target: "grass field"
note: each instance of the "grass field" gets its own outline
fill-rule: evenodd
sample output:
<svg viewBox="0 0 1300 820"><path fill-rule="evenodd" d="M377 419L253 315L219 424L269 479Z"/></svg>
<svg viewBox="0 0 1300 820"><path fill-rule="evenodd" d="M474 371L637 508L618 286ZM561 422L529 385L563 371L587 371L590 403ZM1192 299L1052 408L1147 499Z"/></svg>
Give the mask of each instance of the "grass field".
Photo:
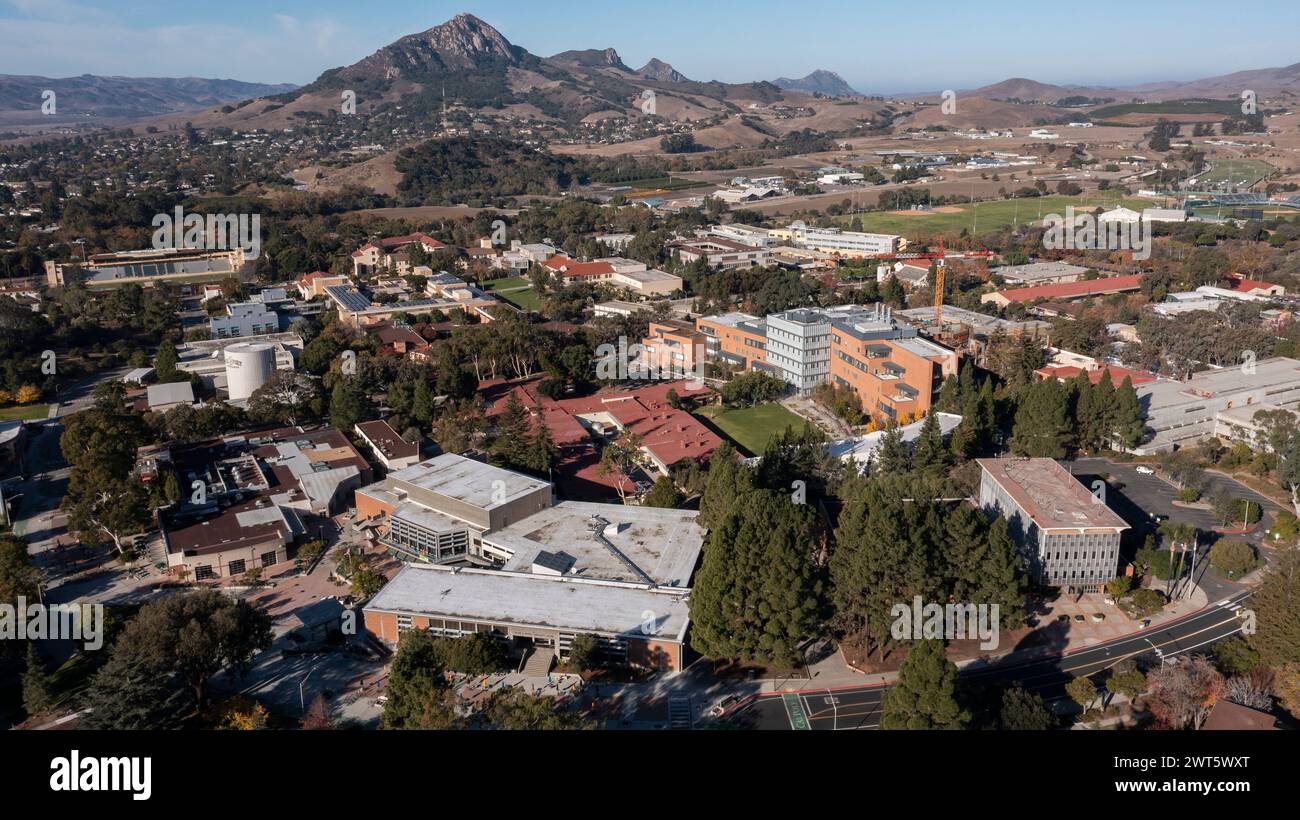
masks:
<svg viewBox="0 0 1300 820"><path fill-rule="evenodd" d="M539 298L536 292L532 289L530 281L525 277L513 277L505 279L493 280L482 285L482 289L494 293L522 310L537 310L539 306Z"/></svg>
<svg viewBox="0 0 1300 820"><path fill-rule="evenodd" d="M1197 177L1196 188L1216 188L1227 185L1247 187L1265 178L1277 170L1274 166L1264 161L1248 159L1216 161L1211 164L1210 170Z"/></svg>
<svg viewBox="0 0 1300 820"><path fill-rule="evenodd" d="M699 409L696 413L749 453L756 456L762 454L769 439L789 427L801 428L805 422L802 418L780 405L773 403L738 409L729 409L711 406Z"/></svg>
<svg viewBox="0 0 1300 820"><path fill-rule="evenodd" d="M48 417L49 404L42 403L40 404L0 408L0 421L6 421L23 420L27 421L44 419Z"/></svg>
<svg viewBox="0 0 1300 820"><path fill-rule="evenodd" d="M1092 121L1098 122L1130 114L1155 114L1172 115L1169 119L1175 119L1177 115L1218 114L1228 116L1240 113L1242 104L1238 100L1184 99L1153 102L1113 104L1091 110L1087 114Z"/></svg>
<svg viewBox="0 0 1300 820"><path fill-rule="evenodd" d="M1150 200L1093 194L1089 196L1071 197L1056 195L1014 199L949 206L960 210L950 213L932 212L924 214L885 212L872 212L849 215L840 218L840 223L847 228L854 218L861 219L862 231L901 235L913 239L939 235L954 236L964 229L976 234L1009 226L1032 223L1053 212L1064 217L1066 207L1072 205L1078 211L1100 207L1107 209L1122 206L1138 210L1157 204ZM1019 187L1026 182L1022 180L1008 185Z"/></svg>

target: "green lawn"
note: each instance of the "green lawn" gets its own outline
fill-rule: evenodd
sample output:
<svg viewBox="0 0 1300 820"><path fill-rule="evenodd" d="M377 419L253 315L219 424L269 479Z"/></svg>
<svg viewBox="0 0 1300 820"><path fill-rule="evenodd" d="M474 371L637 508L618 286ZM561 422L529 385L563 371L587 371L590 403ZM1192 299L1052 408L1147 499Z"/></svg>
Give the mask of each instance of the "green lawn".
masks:
<svg viewBox="0 0 1300 820"><path fill-rule="evenodd" d="M492 292L519 308L523 310L539 310L539 297L532 288L530 280L525 277L513 277L505 279L493 280L483 284L482 288L486 291Z"/></svg>
<svg viewBox="0 0 1300 820"><path fill-rule="evenodd" d="M960 211L949 213L935 211L925 215L903 214L888 212L871 212L847 215L840 218L841 225L847 228L854 219L861 219L862 231L901 235L913 239L931 237L941 233L948 236L957 236L963 228L977 234L1016 224L1021 225L1037 221L1052 213L1064 217L1066 207L1073 205L1077 212L1099 208L1108 210L1118 206L1139 210L1158 204L1150 199L1126 198L1099 192L1079 197L1055 195L953 205ZM1004 173L1008 189L1032 185L1033 180L1024 178L1012 183Z"/></svg>
<svg viewBox="0 0 1300 820"><path fill-rule="evenodd" d="M19 406L13 406L5 408L0 408L0 421L23 420L27 421L44 419L48 417L49 404L42 403L33 405Z"/></svg>
<svg viewBox="0 0 1300 820"><path fill-rule="evenodd" d="M789 427L801 428L806 421L780 404L772 403L737 409L729 409L713 406L701 408L695 412L727 437L731 439L750 454L756 456L762 454L770 437L779 433Z"/></svg>
<svg viewBox="0 0 1300 820"><path fill-rule="evenodd" d="M1246 159L1238 160L1217 160L1212 163L1210 170L1197 177L1197 182L1194 187L1198 189L1212 189L1228 184L1243 188L1252 185L1278 170L1273 166L1265 161Z"/></svg>

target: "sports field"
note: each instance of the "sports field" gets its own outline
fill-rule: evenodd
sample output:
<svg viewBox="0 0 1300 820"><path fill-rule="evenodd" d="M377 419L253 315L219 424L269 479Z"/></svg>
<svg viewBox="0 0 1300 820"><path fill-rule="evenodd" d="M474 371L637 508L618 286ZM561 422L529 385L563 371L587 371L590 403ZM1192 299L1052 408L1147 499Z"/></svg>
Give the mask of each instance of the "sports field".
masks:
<svg viewBox="0 0 1300 820"><path fill-rule="evenodd" d="M1107 196L1095 194L1076 197L1054 195L945 206L930 212L871 212L842 216L839 221L846 228L856 219L861 219L862 231L901 235L913 239L939 235L957 236L963 229L974 234L1010 226L1033 223L1052 213L1064 216L1066 207L1072 206L1078 211L1122 206L1138 210L1160 204L1148 199Z"/></svg>
<svg viewBox="0 0 1300 820"><path fill-rule="evenodd" d="M514 277L510 278L494 280L484 283L481 287L486 291L491 292L522 310L537 310L539 306L539 298L529 279L525 277Z"/></svg>
<svg viewBox="0 0 1300 820"><path fill-rule="evenodd" d="M1246 159L1235 159L1233 160L1221 160L1212 162L1210 170L1197 177L1196 188L1215 189L1230 185L1242 188L1251 186L1278 170L1269 163L1260 160Z"/></svg>

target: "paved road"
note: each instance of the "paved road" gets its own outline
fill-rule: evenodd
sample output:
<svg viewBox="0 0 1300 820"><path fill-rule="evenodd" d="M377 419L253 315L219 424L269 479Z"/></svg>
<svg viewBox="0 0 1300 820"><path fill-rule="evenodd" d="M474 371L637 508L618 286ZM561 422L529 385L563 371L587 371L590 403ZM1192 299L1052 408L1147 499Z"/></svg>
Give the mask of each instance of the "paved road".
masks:
<svg viewBox="0 0 1300 820"><path fill-rule="evenodd" d="M1030 662L1010 662L978 667L969 665L959 673L963 682L1002 685L1017 681L1050 701L1065 698L1065 684L1074 677L1097 674L1128 658L1141 658L1153 665L1190 651L1206 651L1210 645L1240 632L1242 622L1231 608L1247 597L1248 592L1238 592L1182 619L1127 637L1071 652L1066 656ZM821 730L878 729L886 684L831 690L807 690L795 693L773 693L762 696L738 716L737 721L752 728L775 729L807 728Z"/></svg>

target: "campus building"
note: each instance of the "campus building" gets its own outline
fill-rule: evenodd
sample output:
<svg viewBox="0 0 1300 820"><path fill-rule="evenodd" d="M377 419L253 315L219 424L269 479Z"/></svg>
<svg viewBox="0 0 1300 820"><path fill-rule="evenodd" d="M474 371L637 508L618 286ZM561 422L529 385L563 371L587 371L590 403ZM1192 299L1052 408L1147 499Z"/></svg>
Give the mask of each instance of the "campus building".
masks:
<svg viewBox="0 0 1300 820"><path fill-rule="evenodd" d="M899 252L906 244L901 236L895 235L847 231L836 228L821 228L810 226L801 221L795 221L785 228L774 229L769 232L770 238L784 241L798 248L823 252L843 257L856 258L875 256L885 256Z"/></svg>
<svg viewBox="0 0 1300 820"><path fill-rule="evenodd" d="M177 576L199 581L239 576L252 569L269 567L288 560L291 545L305 537L315 537L317 521L346 507L352 491L371 479L370 468L343 433L333 428L307 430L299 426L230 436L189 445L142 448L137 455L138 472L143 482L164 481L168 473L175 475L182 492L181 500L157 511L168 570Z"/></svg>
<svg viewBox="0 0 1300 820"><path fill-rule="evenodd" d="M981 507L1007 519L1010 533L1022 552L1030 577L1035 583L1059 587L1065 593L1098 592L1118 574L1121 533L1130 527L1121 518L1055 460L1047 458L977 459L982 471L979 499Z"/></svg>
<svg viewBox="0 0 1300 820"><path fill-rule="evenodd" d="M241 247L228 250L210 250L190 248L172 248L125 251L93 255L83 261L45 262L47 284L52 288L80 281L91 289L118 286L131 283L147 285L162 281L177 284L183 291L195 289L199 284L237 275L245 262L245 252Z"/></svg>
<svg viewBox="0 0 1300 820"><path fill-rule="evenodd" d="M762 370L780 378L802 395L810 394L817 386L829 382L855 391L865 411L874 417L904 422L919 418L928 412L945 377L957 374L958 357L955 351L921 337L916 327L895 319L889 309L878 304L869 307L850 305L821 309L800 308L762 318L736 313L697 319L697 327L706 339L705 354L748 370Z"/></svg>
<svg viewBox="0 0 1300 820"><path fill-rule="evenodd" d="M366 629L383 641L394 642L404 629L423 629L454 637L482 631L563 658L577 634L595 633L612 660L668 670L683 668L688 614L686 598L705 535L690 511L553 500L551 483L448 453L393 473L356 493L358 523L397 556L410 562L365 608Z"/></svg>

